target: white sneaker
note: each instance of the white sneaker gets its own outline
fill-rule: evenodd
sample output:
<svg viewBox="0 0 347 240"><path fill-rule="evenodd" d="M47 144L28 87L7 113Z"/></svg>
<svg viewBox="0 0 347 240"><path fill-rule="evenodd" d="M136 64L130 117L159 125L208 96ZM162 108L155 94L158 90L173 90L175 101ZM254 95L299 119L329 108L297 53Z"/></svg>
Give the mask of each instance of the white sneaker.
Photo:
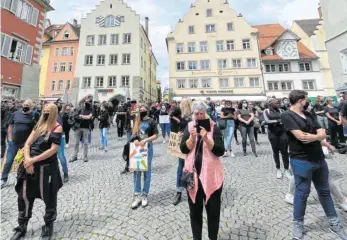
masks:
<svg viewBox="0 0 347 240"><path fill-rule="evenodd" d="M225 152L226 153L222 156L225 157L230 157L230 152L229 151Z"/></svg>
<svg viewBox="0 0 347 240"><path fill-rule="evenodd" d="M230 152L232 158L235 158L235 154L232 152Z"/></svg>
<svg viewBox="0 0 347 240"><path fill-rule="evenodd" d="M142 203L141 201L142 207L144 207L148 206L148 200L146 195L143 195L142 198Z"/></svg>
<svg viewBox="0 0 347 240"><path fill-rule="evenodd" d="M135 195L135 199L133 203L132 204L132 209L135 209L139 207L141 203L141 198L138 194L136 197Z"/></svg>
<svg viewBox="0 0 347 240"><path fill-rule="evenodd" d="M69 144L66 144L65 147L68 148L69 146Z"/></svg>
<svg viewBox="0 0 347 240"><path fill-rule="evenodd" d="M165 141L164 139L163 144L166 144L166 140Z"/></svg>
<svg viewBox="0 0 347 240"><path fill-rule="evenodd" d="M284 175L290 180L292 176L292 174L289 170L285 170Z"/></svg>
<svg viewBox="0 0 347 240"><path fill-rule="evenodd" d="M294 196L291 194L289 193L285 195L285 201L289 204L293 205L294 203Z"/></svg>
<svg viewBox="0 0 347 240"><path fill-rule="evenodd" d="M277 179L281 179L283 176L282 171L279 169L277 169L277 174L276 172Z"/></svg>
<svg viewBox="0 0 347 240"><path fill-rule="evenodd" d="M339 205L346 213L347 211L347 199L345 199L344 203L339 203Z"/></svg>

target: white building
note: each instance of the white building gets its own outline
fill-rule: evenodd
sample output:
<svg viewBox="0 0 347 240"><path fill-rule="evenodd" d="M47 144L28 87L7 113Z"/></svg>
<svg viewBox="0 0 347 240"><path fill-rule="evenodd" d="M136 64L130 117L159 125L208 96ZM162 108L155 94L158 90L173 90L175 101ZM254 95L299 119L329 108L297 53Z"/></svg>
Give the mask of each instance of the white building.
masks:
<svg viewBox="0 0 347 240"><path fill-rule="evenodd" d="M146 24L145 29L140 23L140 16L122 1L106 0L100 2L92 12L87 14L86 18L82 19L77 64L75 73L74 90L71 97L76 101L80 101L89 95L100 101L112 101L116 103L124 100L125 95L130 95L130 98L140 101L157 100L156 81L156 72L157 62L153 54L151 44L148 38L148 18L146 18Z"/></svg>
<svg viewBox="0 0 347 240"><path fill-rule="evenodd" d="M259 32L259 46L261 53L262 64L267 96L270 97L274 96L278 98L288 97L291 90L298 89L308 91L309 98L313 99L319 95L327 96L329 87L325 83L323 80L323 72L321 71L319 58L303 44L299 42L300 38L291 31L284 28L279 24L272 24L268 25L263 25L255 26Z"/></svg>

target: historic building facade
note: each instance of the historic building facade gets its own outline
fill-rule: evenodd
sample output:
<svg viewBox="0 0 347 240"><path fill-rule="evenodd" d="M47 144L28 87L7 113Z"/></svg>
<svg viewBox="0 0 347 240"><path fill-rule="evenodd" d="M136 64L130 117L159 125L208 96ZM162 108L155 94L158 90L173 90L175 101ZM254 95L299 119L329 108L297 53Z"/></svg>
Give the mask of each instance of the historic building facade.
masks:
<svg viewBox="0 0 347 240"><path fill-rule="evenodd" d="M211 1L201 0L197 0L195 5L191 5L190 12L180 19L172 32L168 34L166 41L169 57L169 82L175 99L188 96L196 99L201 98L211 97L211 99L223 99L240 100L244 98L255 101L265 99L265 91L260 61L258 43L258 36L257 29L250 26L245 20L241 14L237 14L235 10L231 9L228 2L224 0L217 0Z"/></svg>
<svg viewBox="0 0 347 240"><path fill-rule="evenodd" d="M152 50L151 44L148 37L148 24L149 20L147 17L145 28L140 24L140 16L122 1L116 1L106 0L100 2L92 12L87 14L86 18L82 19L75 78L71 97L78 102L88 95L93 96L95 100L104 101L102 100L113 101L117 103L127 97L141 101L155 101L157 97L156 84L156 68L158 64Z"/></svg>

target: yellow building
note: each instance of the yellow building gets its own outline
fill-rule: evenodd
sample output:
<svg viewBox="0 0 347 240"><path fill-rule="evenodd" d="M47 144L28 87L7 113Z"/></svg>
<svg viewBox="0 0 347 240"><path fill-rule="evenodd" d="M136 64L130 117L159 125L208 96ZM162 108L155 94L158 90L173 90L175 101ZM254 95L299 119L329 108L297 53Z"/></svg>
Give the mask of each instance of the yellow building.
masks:
<svg viewBox="0 0 347 240"><path fill-rule="evenodd" d="M50 45L46 42L51 39L50 35L45 32L43 36L43 43L41 53L40 65L41 67L40 75L39 88L39 97L42 98L44 97L44 93L45 89L46 79L48 67L49 58L50 54Z"/></svg>
<svg viewBox="0 0 347 240"><path fill-rule="evenodd" d="M323 26L323 19L318 19L295 20L292 25L291 30L301 38L300 42L302 43L319 57L320 67L320 71L323 73L324 89L326 96L336 96L336 92L334 87L331 69L330 69L328 53L326 47L325 43L326 39L326 35Z"/></svg>
<svg viewBox="0 0 347 240"><path fill-rule="evenodd" d="M190 12L180 19L172 32L166 38L169 57L169 75L170 89L172 89L176 99L183 97L191 97L196 99L209 97L213 100L229 99L232 100L239 100L246 98L251 101L265 100L265 94L259 54L257 29L253 28L246 22L241 14L237 14L235 10L231 9L228 3L224 0L217 0L211 1L201 0L197 0L195 5L191 5Z"/></svg>

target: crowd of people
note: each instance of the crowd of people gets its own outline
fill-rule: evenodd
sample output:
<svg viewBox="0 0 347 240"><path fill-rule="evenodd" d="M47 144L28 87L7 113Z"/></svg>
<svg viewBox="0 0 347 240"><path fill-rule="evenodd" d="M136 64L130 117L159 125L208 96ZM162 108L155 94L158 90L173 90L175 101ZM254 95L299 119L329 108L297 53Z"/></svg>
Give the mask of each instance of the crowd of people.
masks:
<svg viewBox="0 0 347 240"><path fill-rule="evenodd" d="M169 141L171 132L183 137L179 148L186 158L178 158L176 182L176 193L173 200L174 205L179 204L182 198L182 192L187 189L191 226L194 240L202 240L203 206L207 209L208 237L212 240L217 239L220 220L221 197L224 181L224 168L220 157L233 158L238 150L231 144L234 137L238 147L238 131L242 139L240 149L245 157L248 153L247 146L251 147L252 157L257 157L258 134L267 134L272 149L276 170L276 178L281 179L283 175L290 179L289 193L285 196L285 201L294 205L293 218L293 239L302 239L306 205L312 182L313 182L330 225L330 230L343 240L347 240L347 236L339 222L330 193L334 196L344 211L347 211L347 199L339 190L329 175L328 167L325 159L328 151L346 154L346 140L343 126L347 126L347 94L342 95L339 104L334 103L334 99L318 96L315 103L309 102L306 91L293 90L288 98L280 99L273 97L266 102L251 102L244 100L234 103L229 100L212 101L208 97L205 102L192 99L183 99L179 102L174 101L150 104L138 103L129 99L116 106L109 102L93 102L92 98L85 98L83 105L77 106L57 100L53 103L42 102L36 103L30 100L20 101L6 100L1 103L1 158L5 158L1 179L1 188L5 187L15 158L20 150L24 149L24 160L18 165L16 189L18 196L18 226L11 240L19 239L26 234L28 222L32 215L33 204L36 198L42 199L46 205L44 218L45 224L42 228L42 239L51 239L53 232L53 224L57 216L57 199L58 191L69 178L65 149L69 147L70 133L74 132L74 150L69 162L78 161L80 144L83 145L83 161L88 162L88 149L92 140L91 133L97 124L100 132L100 151L108 151L108 140L109 128L113 126L117 128L118 141L122 141L125 145L123 155L125 167L121 174L129 173L129 144L133 142L137 146L148 146L147 171L137 171L133 172L134 184L134 198L130 208L147 207L150 188L153 153L153 143L159 136L161 131L163 144ZM280 154L283 162L283 172L281 168ZM63 173L59 172L59 159ZM162 121L166 115L170 121Z"/></svg>

